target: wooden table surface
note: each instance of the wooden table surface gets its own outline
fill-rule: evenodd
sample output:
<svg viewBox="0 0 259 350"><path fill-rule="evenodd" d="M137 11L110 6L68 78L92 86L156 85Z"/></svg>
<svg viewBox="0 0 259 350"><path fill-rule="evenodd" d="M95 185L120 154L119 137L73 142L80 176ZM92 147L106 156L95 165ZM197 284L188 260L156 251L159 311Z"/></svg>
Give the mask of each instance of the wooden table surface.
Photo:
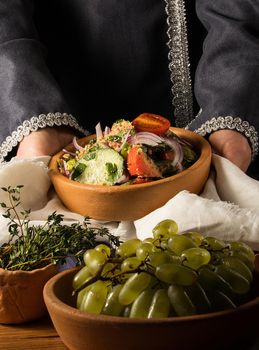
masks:
<svg viewBox="0 0 259 350"><path fill-rule="evenodd" d="M68 350L68 348L63 344L55 330L51 321L48 317L47 317L35 322L31 323L18 325L0 325L0 350L41 350L45 349L52 350Z"/></svg>

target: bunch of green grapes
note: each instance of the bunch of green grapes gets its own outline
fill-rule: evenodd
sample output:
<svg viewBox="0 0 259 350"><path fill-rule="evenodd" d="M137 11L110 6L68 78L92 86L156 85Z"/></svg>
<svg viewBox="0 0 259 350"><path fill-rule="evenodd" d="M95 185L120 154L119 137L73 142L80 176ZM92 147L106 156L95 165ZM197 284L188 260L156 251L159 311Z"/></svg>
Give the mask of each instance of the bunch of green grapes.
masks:
<svg viewBox="0 0 259 350"><path fill-rule="evenodd" d="M174 316L185 316L211 312L233 308L249 300L253 275L255 255L249 246L241 242L227 242L214 237L204 237L198 232L186 232L178 235L178 227L175 221L167 219L160 222L153 228L153 236L142 241L138 239L127 240L113 251L106 244L99 244L93 249L87 250L84 255L85 266L78 271L73 280L73 289L77 296L77 308L83 311L99 314L137 318L160 318Z"/></svg>

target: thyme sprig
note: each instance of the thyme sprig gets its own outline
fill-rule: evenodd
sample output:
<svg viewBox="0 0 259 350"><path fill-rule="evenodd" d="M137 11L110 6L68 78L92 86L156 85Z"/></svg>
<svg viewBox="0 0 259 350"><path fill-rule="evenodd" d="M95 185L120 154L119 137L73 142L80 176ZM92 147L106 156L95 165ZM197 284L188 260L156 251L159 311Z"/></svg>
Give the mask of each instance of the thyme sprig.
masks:
<svg viewBox="0 0 259 350"><path fill-rule="evenodd" d="M74 256L78 265L82 263L83 259L83 255L86 250L95 247L102 240L114 248L120 244L119 238L111 234L107 228L101 227L91 227L89 218L85 218L83 223L74 223L67 225L63 223L64 216L55 212L49 215L46 222L41 225L33 225L29 218L31 210L25 210L19 211L19 206L21 203L20 196L23 185L19 185L15 187L2 187L1 189L8 193L9 204L4 202L0 203L1 207L5 209L5 213L1 215L9 220L8 227L10 237L9 241L0 246L0 267L4 269L13 270L32 270L43 267L51 263L64 263L67 256Z"/></svg>

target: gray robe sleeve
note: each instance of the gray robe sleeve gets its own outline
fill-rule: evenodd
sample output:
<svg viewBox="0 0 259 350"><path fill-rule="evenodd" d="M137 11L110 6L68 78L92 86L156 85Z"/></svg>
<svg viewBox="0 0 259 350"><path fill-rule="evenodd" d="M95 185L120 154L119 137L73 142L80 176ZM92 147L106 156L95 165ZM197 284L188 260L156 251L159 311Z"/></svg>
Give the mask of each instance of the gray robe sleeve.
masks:
<svg viewBox="0 0 259 350"><path fill-rule="evenodd" d="M37 34L32 21L33 11L33 1L29 0L0 0L0 119L1 123L0 134L0 163L15 148L25 135L40 128L57 125L68 125L82 132L84 131L78 124L76 119L70 114L61 92L55 81L48 70L45 61L45 50L41 43L37 40Z"/></svg>
<svg viewBox="0 0 259 350"><path fill-rule="evenodd" d="M196 0L197 15L205 27L208 33L203 46L203 54L198 66L195 79L195 95L201 110L197 117L189 124L188 128L195 131L204 136L214 131L227 128L237 130L246 136L250 142L254 158L258 152L259 112L259 2L252 0Z"/></svg>

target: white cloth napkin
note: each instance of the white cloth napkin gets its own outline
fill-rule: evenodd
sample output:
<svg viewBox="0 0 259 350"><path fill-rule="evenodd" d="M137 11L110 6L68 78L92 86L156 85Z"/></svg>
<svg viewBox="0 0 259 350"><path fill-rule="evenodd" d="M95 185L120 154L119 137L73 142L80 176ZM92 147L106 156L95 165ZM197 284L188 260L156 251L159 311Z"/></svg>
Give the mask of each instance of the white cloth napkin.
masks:
<svg viewBox="0 0 259 350"><path fill-rule="evenodd" d="M204 234L231 240L243 240L259 251L259 182L249 177L229 161L217 155L213 155L211 173L202 193L198 196L185 191L180 192L162 207L134 222L109 222L91 221L96 225L103 225L109 228L112 233L119 236L123 240L137 236L141 239L152 236L152 228L161 220L170 218L175 220L178 224L180 232L195 230ZM22 159L14 158L9 162L0 165L0 187L23 185L21 200L21 208L31 210L30 218L33 224L43 223L53 211L64 215L64 223L82 222L84 218L80 214L73 213L64 207L51 186L47 165L51 158L46 156L29 159ZM8 239L7 219L0 216L0 245ZM6 192L0 190L0 203L7 201ZM5 210L0 208L0 215Z"/></svg>
<svg viewBox="0 0 259 350"><path fill-rule="evenodd" d="M212 164L213 166L203 191L200 196L183 191L170 200L162 207L135 222L137 235L142 239L151 235L152 229L156 223L164 219L169 218L173 219L178 223L180 232L189 231L198 231L204 234L218 237L229 240L241 240L246 242L251 245L255 249L259 249L259 182L251 178L245 174L237 167L228 160L217 155L213 155Z"/></svg>

